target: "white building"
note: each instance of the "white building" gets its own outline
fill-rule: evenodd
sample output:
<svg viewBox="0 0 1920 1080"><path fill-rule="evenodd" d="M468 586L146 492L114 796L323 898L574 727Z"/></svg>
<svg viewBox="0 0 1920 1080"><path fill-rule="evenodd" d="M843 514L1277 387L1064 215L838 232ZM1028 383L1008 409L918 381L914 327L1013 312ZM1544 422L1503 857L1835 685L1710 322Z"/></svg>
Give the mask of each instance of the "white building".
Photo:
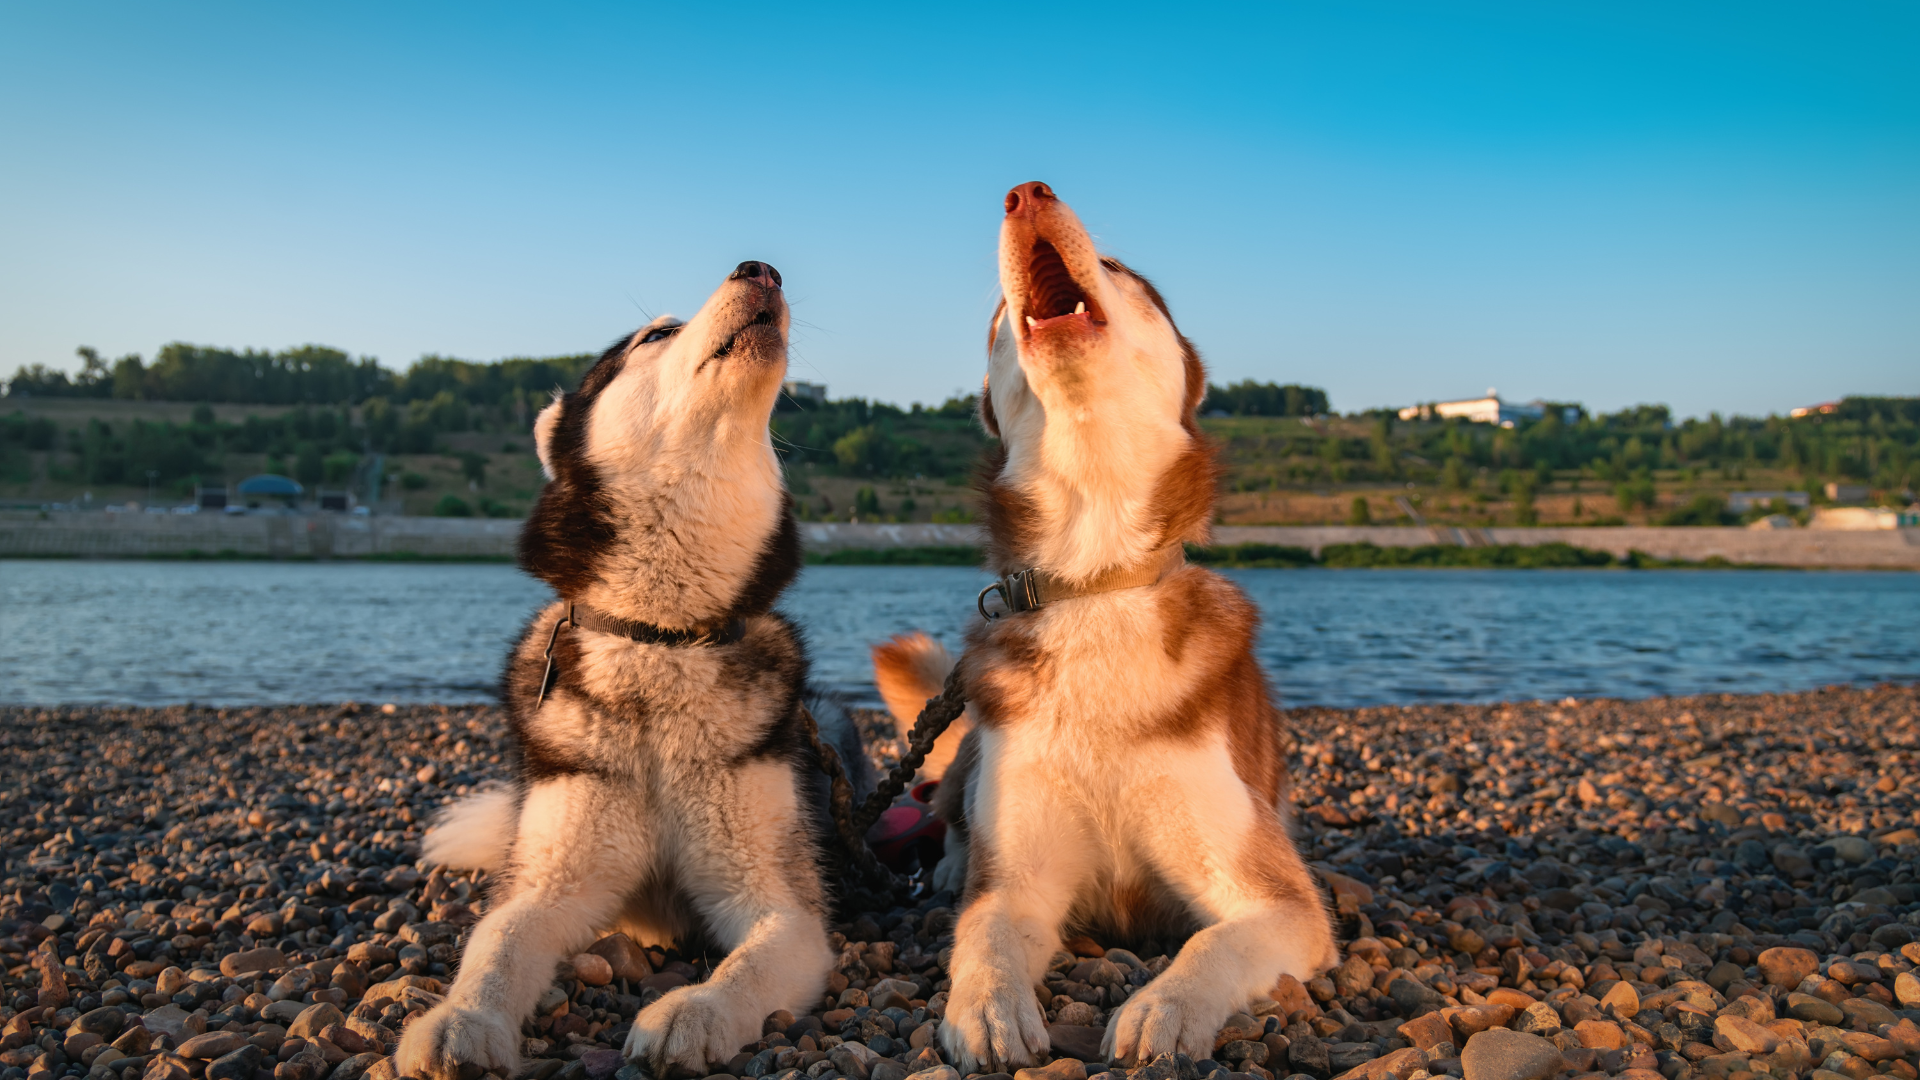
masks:
<svg viewBox="0 0 1920 1080"><path fill-rule="evenodd" d="M783 383L783 391L794 400L824 405L827 401L827 385L797 380L788 380Z"/></svg>
<svg viewBox="0 0 1920 1080"><path fill-rule="evenodd" d="M1728 510L1740 515L1756 507L1766 508L1778 500L1790 508L1805 509L1810 506L1810 498L1807 492L1790 490L1750 490L1730 492L1727 497Z"/></svg>
<svg viewBox="0 0 1920 1080"><path fill-rule="evenodd" d="M1488 388L1485 397L1415 405L1400 409L1398 415L1403 420L1453 419L1457 418L1511 428L1520 420L1539 420L1546 416L1547 404L1538 400L1527 403L1512 403L1500 399L1495 388ZM1563 410L1563 421L1571 423L1578 419L1578 409L1569 407Z"/></svg>

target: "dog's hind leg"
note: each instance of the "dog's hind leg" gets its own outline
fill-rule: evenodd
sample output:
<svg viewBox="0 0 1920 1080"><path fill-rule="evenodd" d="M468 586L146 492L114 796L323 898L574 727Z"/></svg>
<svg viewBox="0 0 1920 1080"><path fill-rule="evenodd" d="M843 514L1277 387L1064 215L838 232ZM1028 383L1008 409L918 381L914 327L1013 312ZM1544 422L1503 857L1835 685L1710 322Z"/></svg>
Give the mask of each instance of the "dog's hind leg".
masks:
<svg viewBox="0 0 1920 1080"><path fill-rule="evenodd" d="M700 834L679 846L679 879L715 940L729 952L706 983L674 989L638 1014L624 1048L629 1059L649 1061L658 1076L672 1063L702 1070L709 1062L723 1061L759 1036L765 1016L779 1009L803 1012L818 1000L834 958L826 939L823 897L793 768L784 761L761 760L714 778L715 790L703 793L700 817L692 826Z"/></svg>
<svg viewBox="0 0 1920 1080"><path fill-rule="evenodd" d="M1180 776L1141 802L1132 832L1156 872L1184 897L1206 926L1187 941L1167 970L1128 999L1109 1021L1104 1047L1115 1059L1144 1061L1165 1053L1185 1053L1196 1058L1212 1051L1216 1032L1228 1016L1271 989L1283 973L1307 980L1338 959L1330 921L1308 871L1271 806L1262 806L1236 777L1224 747L1197 752L1190 763L1170 762Z"/></svg>
<svg viewBox="0 0 1920 1080"><path fill-rule="evenodd" d="M520 1025L553 979L558 960L590 944L596 931L615 921L630 885L646 876L657 841L635 815L632 796L595 777L575 773L530 784L521 809L506 897L475 926L447 999L407 1028L395 1058L400 1075L438 1080L454 1080L466 1064L510 1076L519 1068Z"/></svg>
<svg viewBox="0 0 1920 1080"><path fill-rule="evenodd" d="M1076 810L1061 795L1070 790L1056 773L999 754L985 753L969 810L971 824L967 849L967 902L956 928L950 999L940 1034L949 1059L962 1073L1010 1071L1031 1063L1051 1045L1034 990L1060 943L1060 929L1090 868ZM991 737L983 728L972 737Z"/></svg>

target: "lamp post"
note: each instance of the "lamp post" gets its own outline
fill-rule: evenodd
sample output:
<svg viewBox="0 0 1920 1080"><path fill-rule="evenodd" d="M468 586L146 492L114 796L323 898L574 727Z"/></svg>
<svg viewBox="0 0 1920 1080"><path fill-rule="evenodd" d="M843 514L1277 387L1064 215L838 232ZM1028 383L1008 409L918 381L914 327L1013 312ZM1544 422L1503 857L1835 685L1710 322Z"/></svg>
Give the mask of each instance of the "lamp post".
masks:
<svg viewBox="0 0 1920 1080"><path fill-rule="evenodd" d="M147 470L146 475L148 479L148 493L147 506L150 507L154 505L154 491L155 483L158 474L156 470Z"/></svg>

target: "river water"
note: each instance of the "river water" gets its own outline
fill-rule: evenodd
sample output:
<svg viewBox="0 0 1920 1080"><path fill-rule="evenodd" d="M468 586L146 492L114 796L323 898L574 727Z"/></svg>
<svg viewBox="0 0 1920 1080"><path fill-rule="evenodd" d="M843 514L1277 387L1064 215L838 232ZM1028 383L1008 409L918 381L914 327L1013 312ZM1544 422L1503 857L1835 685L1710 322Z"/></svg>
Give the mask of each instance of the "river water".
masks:
<svg viewBox="0 0 1920 1080"><path fill-rule="evenodd" d="M1285 705L1335 705L1770 691L1920 679L1920 573L1707 571L1249 570L1227 572L1258 602L1265 620L1258 653ZM0 561L0 704L263 704L298 702L466 702L491 700L505 651L549 591L510 566L461 564ZM809 567L781 605L808 633L816 679L865 703L875 703L867 646L903 629L924 628L955 649L984 577L977 569L941 567Z"/></svg>

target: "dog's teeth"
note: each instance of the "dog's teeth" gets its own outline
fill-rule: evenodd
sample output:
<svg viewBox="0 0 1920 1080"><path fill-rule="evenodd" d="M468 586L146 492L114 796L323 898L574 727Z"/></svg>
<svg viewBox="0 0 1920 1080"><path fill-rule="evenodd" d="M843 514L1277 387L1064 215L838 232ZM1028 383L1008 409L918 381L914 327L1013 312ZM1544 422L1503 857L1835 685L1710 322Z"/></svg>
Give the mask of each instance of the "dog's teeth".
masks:
<svg viewBox="0 0 1920 1080"><path fill-rule="evenodd" d="M1025 318L1029 328L1037 327L1038 320L1029 315Z"/></svg>
<svg viewBox="0 0 1920 1080"><path fill-rule="evenodd" d="M1073 313L1077 315L1086 313L1086 305L1084 301L1077 303Z"/></svg>

